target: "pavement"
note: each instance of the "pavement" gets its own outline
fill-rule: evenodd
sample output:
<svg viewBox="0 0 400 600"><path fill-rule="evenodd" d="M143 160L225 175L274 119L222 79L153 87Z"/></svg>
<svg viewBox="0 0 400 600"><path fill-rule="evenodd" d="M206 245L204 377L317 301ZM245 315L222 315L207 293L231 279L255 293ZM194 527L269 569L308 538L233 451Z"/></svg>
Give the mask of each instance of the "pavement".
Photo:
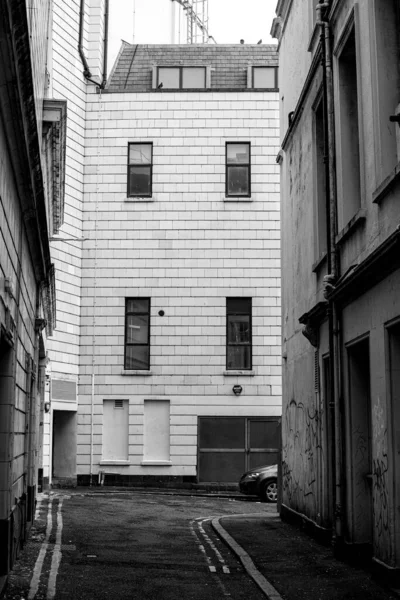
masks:
<svg viewBox="0 0 400 600"><path fill-rule="evenodd" d="M389 586L387 581L375 580L367 567L357 567L338 560L334 557L332 548L322 545L307 534L291 524L282 521L272 505L260 505L260 513L243 514L246 508L241 503L246 501L253 502L257 499L245 496L234 491L220 490L207 491L199 489L191 490L154 489L140 489L143 494L186 496L203 496L229 498L237 503L237 514L217 517L212 519L211 524L215 532L238 558L245 570L268 600L400 600L400 590ZM94 487L90 488L77 488L76 492L95 494L106 494L112 490L114 494L120 492L126 494L127 488Z"/></svg>
<svg viewBox="0 0 400 600"><path fill-rule="evenodd" d="M340 561L335 558L331 547L324 546L294 526L282 521L277 513L267 514L263 513L259 515L238 515L218 518L213 520L212 525L218 534L238 557L248 574L263 592L266 598L273 600L392 600L400 598L400 591L386 586L385 582L374 579L368 569L353 566Z"/></svg>

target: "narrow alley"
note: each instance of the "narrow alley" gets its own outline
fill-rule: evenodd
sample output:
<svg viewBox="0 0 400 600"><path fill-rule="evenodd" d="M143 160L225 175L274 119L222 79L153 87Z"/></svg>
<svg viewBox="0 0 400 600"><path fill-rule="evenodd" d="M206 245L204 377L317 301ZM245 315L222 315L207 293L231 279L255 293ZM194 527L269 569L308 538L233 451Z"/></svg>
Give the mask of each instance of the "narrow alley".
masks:
<svg viewBox="0 0 400 600"><path fill-rule="evenodd" d="M344 599L375 600L393 600L399 596L386 591L365 572L335 560L330 550L279 519L275 504L265 504L233 494L216 496L160 491L91 489L56 491L39 496L33 534L9 579L5 600L100 600L104 599L169 600L180 598L187 600L210 600L229 598L236 600L299 600L307 598L322 600Z"/></svg>

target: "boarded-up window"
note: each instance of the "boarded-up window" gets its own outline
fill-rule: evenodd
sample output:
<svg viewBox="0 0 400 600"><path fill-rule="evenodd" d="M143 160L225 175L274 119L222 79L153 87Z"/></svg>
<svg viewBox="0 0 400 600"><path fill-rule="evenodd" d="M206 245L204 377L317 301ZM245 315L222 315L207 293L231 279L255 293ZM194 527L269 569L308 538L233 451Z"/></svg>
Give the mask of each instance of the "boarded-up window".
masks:
<svg viewBox="0 0 400 600"><path fill-rule="evenodd" d="M103 403L103 460L117 461L120 460L128 460L128 429L129 425L128 404L128 400L104 400Z"/></svg>
<svg viewBox="0 0 400 600"><path fill-rule="evenodd" d="M170 461L170 404L169 400L144 400L144 461Z"/></svg>

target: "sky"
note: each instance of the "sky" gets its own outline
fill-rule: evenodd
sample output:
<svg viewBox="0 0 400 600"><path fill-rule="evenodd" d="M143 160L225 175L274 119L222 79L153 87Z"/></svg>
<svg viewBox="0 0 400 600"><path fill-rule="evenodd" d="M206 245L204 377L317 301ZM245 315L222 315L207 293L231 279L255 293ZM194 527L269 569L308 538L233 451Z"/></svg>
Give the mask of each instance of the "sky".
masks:
<svg viewBox="0 0 400 600"><path fill-rule="evenodd" d="M109 37L109 51L108 72L111 68L120 48L122 39L130 43L145 43L154 44L171 42L171 0L110 0ZM247 43L256 44L261 38L264 43L277 43L270 36L270 31L275 12L277 0L208 0L208 9L209 13L208 28L209 33L220 44L240 43L241 38ZM181 43L186 43L186 31L182 20L181 37Z"/></svg>

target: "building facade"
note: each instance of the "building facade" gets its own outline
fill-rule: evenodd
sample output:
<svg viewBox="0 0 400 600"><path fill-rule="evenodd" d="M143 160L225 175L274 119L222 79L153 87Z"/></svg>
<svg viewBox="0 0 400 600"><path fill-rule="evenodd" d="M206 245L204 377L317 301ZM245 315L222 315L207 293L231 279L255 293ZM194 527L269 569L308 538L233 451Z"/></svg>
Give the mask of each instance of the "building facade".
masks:
<svg viewBox="0 0 400 600"><path fill-rule="evenodd" d="M48 98L46 70L48 47L47 40L51 1L28 2L21 0L0 2L0 279L0 540L0 587L12 566L25 540L33 519L36 493L40 482L43 424L45 409L45 372L47 361L47 337L52 334L55 323L54 267L50 256L49 237L57 232L63 217L64 155L66 104Z"/></svg>
<svg viewBox="0 0 400 600"><path fill-rule="evenodd" d="M300 518L327 538L332 538L337 549L354 556L369 557L389 574L398 573L400 565L399 358L400 297L399 244L400 79L399 60L399 2L336 0L319 5L316 1L293 2L280 0L272 30L279 42L282 147L278 157L281 167L282 239L282 333L283 339L282 516Z"/></svg>
<svg viewBox="0 0 400 600"><path fill-rule="evenodd" d="M54 483L131 483L154 479L179 482L214 481L236 482L247 466L277 461L281 408L280 308L279 173L275 160L278 149L277 55L274 46L157 46L123 45L104 90L83 78L81 64L70 71L68 87L59 77L55 64L62 41L54 23L53 84L63 99L77 93L82 102L81 123L70 135L83 146L67 145L67 177L75 150L84 156L78 194L67 187L65 224L59 241L54 241L60 306L57 331L52 341L52 419L53 453L49 452L48 476ZM59 4L60 22L79 23L79 15ZM94 3L102 15L105 4L86 2L88 30ZM69 272L76 258L77 285L71 291ZM91 58L96 47L91 37L85 48ZM80 220L79 234L74 231L75 214ZM71 68L77 50L70 44ZM74 355L72 369L66 353ZM68 462L62 452L68 446ZM72 309L75 316L68 327Z"/></svg>

